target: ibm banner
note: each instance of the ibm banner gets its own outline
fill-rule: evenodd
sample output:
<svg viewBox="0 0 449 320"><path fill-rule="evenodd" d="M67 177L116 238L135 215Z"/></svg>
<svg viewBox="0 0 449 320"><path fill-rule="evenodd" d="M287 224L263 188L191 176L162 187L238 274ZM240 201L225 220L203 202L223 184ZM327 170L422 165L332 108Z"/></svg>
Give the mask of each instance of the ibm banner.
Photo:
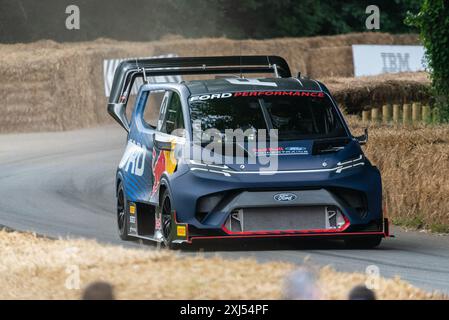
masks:
<svg viewBox="0 0 449 320"><path fill-rule="evenodd" d="M354 67L354 76L364 76L377 75L387 73L410 72L421 71L425 70L426 62L425 64L424 47L422 46L398 45L353 45L352 47Z"/></svg>
<svg viewBox="0 0 449 320"><path fill-rule="evenodd" d="M104 60L103 64L104 78L105 96L109 97L112 84L116 68L121 61L126 60L140 59L163 58L176 57L179 55L173 54L166 54L168 55L152 56L153 57L137 58L113 59ZM157 83L165 83L169 82L176 83L180 82L183 79L179 76L159 76L155 77L149 77L150 82ZM142 78L137 78L135 82L131 91L131 94L137 94L137 90L143 83Z"/></svg>

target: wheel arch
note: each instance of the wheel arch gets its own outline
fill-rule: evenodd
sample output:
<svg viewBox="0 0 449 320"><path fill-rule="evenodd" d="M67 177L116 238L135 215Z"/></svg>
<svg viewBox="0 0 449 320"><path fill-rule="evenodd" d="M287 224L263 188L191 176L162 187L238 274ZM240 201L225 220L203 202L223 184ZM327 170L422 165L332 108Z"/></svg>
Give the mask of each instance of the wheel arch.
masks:
<svg viewBox="0 0 449 320"><path fill-rule="evenodd" d="M124 184L124 179L123 175L120 171L119 169L116 174L115 189L116 197L118 194L118 190L120 183Z"/></svg>
<svg viewBox="0 0 449 320"><path fill-rule="evenodd" d="M166 190L168 190L171 197L171 190L167 176L163 176L161 179L159 188L158 193L158 200L159 204L161 204L162 198Z"/></svg>

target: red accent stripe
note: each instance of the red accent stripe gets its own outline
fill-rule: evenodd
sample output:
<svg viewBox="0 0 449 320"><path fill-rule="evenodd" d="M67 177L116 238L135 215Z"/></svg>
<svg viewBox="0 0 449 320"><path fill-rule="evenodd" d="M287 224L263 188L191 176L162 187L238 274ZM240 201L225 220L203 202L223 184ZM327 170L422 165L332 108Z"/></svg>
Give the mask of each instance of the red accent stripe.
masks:
<svg viewBox="0 0 449 320"><path fill-rule="evenodd" d="M289 237L321 237L328 236L332 237L349 236L372 235L381 235L385 236L384 232L349 232L347 233L319 233L315 234L309 233L284 234L269 234L247 235L238 235L216 236L195 236L191 237L188 241L190 244L193 240L210 239L220 239L241 238L239 239L246 238L266 238Z"/></svg>
<svg viewBox="0 0 449 320"><path fill-rule="evenodd" d="M384 236L386 237L390 237L390 230L391 224L389 219L388 218L384 218Z"/></svg>

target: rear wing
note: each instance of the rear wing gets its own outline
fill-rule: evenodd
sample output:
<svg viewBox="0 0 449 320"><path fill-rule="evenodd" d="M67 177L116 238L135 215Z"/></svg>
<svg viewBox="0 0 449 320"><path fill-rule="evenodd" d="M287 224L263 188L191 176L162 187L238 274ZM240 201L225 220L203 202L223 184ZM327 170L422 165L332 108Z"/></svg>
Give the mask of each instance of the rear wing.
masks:
<svg viewBox="0 0 449 320"><path fill-rule="evenodd" d="M126 117L126 108L129 96L133 85L136 78L142 78L146 83L147 77L177 75L194 75L217 74L228 74L235 73L240 74L273 73L276 77L291 78L291 72L287 63L282 57L276 56L218 56L216 57L185 57L125 60L121 62L116 69L110 94L108 105L108 112L125 130L129 131L129 123Z"/></svg>

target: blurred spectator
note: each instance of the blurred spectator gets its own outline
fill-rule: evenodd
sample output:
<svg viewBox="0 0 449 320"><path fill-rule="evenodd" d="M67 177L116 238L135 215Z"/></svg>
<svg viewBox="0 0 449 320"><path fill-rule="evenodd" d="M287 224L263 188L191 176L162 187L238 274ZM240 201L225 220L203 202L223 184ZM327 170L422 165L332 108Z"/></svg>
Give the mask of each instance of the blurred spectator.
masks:
<svg viewBox="0 0 449 320"><path fill-rule="evenodd" d="M301 268L291 273L286 277L284 286L284 290L283 294L285 299L292 300L319 300L321 297L321 293L317 283L317 279L316 275L312 272L304 268Z"/></svg>
<svg viewBox="0 0 449 320"><path fill-rule="evenodd" d="M109 283L105 282L98 281L90 284L87 286L83 293L82 299L85 300L114 300L114 297L113 288Z"/></svg>
<svg viewBox="0 0 449 320"><path fill-rule="evenodd" d="M349 300L376 300L376 297L374 291L369 289L364 285L360 285L356 286L350 291L349 296Z"/></svg>

